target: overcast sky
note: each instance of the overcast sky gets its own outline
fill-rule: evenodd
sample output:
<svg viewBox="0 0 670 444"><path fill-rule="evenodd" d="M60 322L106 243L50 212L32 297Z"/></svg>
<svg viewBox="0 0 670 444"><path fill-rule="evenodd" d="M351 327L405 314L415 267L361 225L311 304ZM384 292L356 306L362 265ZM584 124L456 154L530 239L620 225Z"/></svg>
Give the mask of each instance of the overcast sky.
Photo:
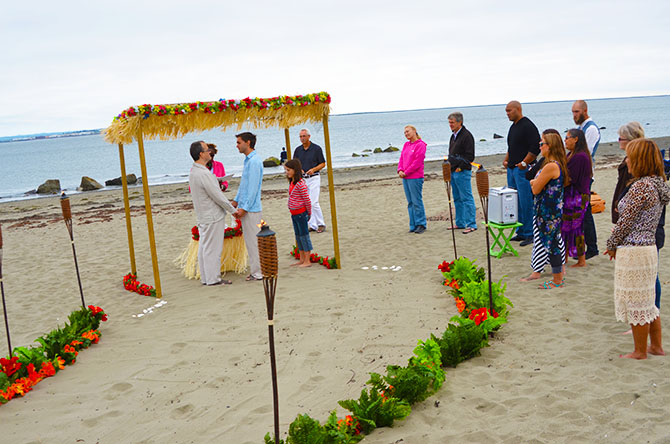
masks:
<svg viewBox="0 0 670 444"><path fill-rule="evenodd" d="M518 1L348 1L321 2L235 1L44 1L5 1L0 8L0 61L0 136L106 127L114 116L131 105L301 94L326 90L332 95L332 112L339 113L495 104L518 98L521 102L665 94L670 94L670 0L621 1L617 0L570 2Z"/></svg>

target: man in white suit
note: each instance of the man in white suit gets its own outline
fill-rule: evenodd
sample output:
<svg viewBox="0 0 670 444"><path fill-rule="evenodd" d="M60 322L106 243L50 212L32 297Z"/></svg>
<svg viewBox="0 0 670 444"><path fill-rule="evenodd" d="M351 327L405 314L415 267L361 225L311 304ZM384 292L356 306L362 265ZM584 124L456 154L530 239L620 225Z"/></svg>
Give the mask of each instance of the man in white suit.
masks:
<svg viewBox="0 0 670 444"><path fill-rule="evenodd" d="M189 177L189 182L200 238L199 237L198 259L202 285L209 285L232 284L231 281L221 279L221 258L223 246L226 214L235 212L235 209L220 189L217 179L207 167L206 165L211 159L207 144L202 141L191 143L190 153L194 161Z"/></svg>

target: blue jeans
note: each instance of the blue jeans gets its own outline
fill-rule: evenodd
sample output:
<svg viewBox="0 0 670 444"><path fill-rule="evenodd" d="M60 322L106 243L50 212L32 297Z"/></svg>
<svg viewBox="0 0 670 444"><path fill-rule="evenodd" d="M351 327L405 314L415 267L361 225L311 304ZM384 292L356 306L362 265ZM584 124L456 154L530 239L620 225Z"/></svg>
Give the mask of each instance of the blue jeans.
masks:
<svg viewBox="0 0 670 444"><path fill-rule="evenodd" d="M295 235L296 243L299 251L304 251L308 252L312 250L312 246L308 226L309 215L306 211L296 215L291 215Z"/></svg>
<svg viewBox="0 0 670 444"><path fill-rule="evenodd" d="M426 220L425 211L422 198L422 191L424 180L423 178L418 178L416 179L403 179L403 186L408 204L409 224L410 230L415 230L419 225L426 227Z"/></svg>
<svg viewBox="0 0 670 444"><path fill-rule="evenodd" d="M533 195L531 189L530 183L525 177L526 169L522 170L515 168L507 168L507 184L509 188L516 189L518 194L518 221L524 225L517 230L518 235L527 239L532 239L533 231Z"/></svg>
<svg viewBox="0 0 670 444"><path fill-rule="evenodd" d="M451 173L451 179L453 186L453 196L455 208L455 226L465 228L477 228L476 219L476 210L472 191L471 182L472 170L463 170L463 171Z"/></svg>

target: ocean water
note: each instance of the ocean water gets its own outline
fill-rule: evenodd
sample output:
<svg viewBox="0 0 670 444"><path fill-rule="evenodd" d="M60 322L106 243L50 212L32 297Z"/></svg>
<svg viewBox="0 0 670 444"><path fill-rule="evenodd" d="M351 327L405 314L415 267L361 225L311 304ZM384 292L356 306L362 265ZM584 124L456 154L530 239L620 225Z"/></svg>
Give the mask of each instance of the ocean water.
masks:
<svg viewBox="0 0 670 444"><path fill-rule="evenodd" d="M427 145L427 160L441 159L447 154L450 134L447 119L448 113L458 110L464 114L464 125L475 135L477 156L507 152L506 139L493 139L494 132L506 137L510 124L504 111L505 104L483 106L339 115L331 115L329 122L333 169L352 166L397 163L400 152L372 154L368 157L352 157L353 153L363 154L363 150L392 145L401 148L406 140L403 135L404 125L413 124ZM0 143L0 202L37 197L25 193L36 188L47 179L59 179L62 187L70 193L75 192L83 176L89 176L100 182L120 176L118 145L107 144L100 135ZM212 130L202 133L192 133L183 139L167 141L145 141L148 176L150 184L186 182L192 162L188 150L191 142L199 140L215 143L219 151L215 159L224 163L227 174L240 175L244 158L235 147L235 130L225 131ZM670 96L642 97L588 100L589 114L602 129L602 142L617 141L617 128L633 119L643 124L648 137L670 136L670 121L667 117L670 109ZM572 120L571 109L572 101L523 104L523 111L540 129L555 128L562 132L575 126ZM243 128L258 135L256 150L263 159L272 156L278 157L285 142L283 130L274 128L258 130ZM141 174L136 143L124 147L127 173ZM324 147L322 125L307 125L312 134L311 141ZM300 127L291 128L291 149L299 145L298 134ZM265 174L283 172L282 167L265 168Z"/></svg>

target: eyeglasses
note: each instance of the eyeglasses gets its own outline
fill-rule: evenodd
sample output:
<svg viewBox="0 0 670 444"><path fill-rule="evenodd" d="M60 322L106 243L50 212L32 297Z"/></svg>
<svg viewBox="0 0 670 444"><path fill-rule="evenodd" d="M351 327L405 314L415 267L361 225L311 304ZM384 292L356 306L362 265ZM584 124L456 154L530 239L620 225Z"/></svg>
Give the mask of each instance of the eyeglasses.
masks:
<svg viewBox="0 0 670 444"><path fill-rule="evenodd" d="M539 145L540 147L544 145L548 145L548 143L543 141L539 142Z"/></svg>
<svg viewBox="0 0 670 444"><path fill-rule="evenodd" d="M629 139L619 137L618 140L620 142L625 141L629 141Z"/></svg>
<svg viewBox="0 0 670 444"><path fill-rule="evenodd" d="M565 140L567 140L571 138L575 138L577 136L573 136L567 135L565 136Z"/></svg>

